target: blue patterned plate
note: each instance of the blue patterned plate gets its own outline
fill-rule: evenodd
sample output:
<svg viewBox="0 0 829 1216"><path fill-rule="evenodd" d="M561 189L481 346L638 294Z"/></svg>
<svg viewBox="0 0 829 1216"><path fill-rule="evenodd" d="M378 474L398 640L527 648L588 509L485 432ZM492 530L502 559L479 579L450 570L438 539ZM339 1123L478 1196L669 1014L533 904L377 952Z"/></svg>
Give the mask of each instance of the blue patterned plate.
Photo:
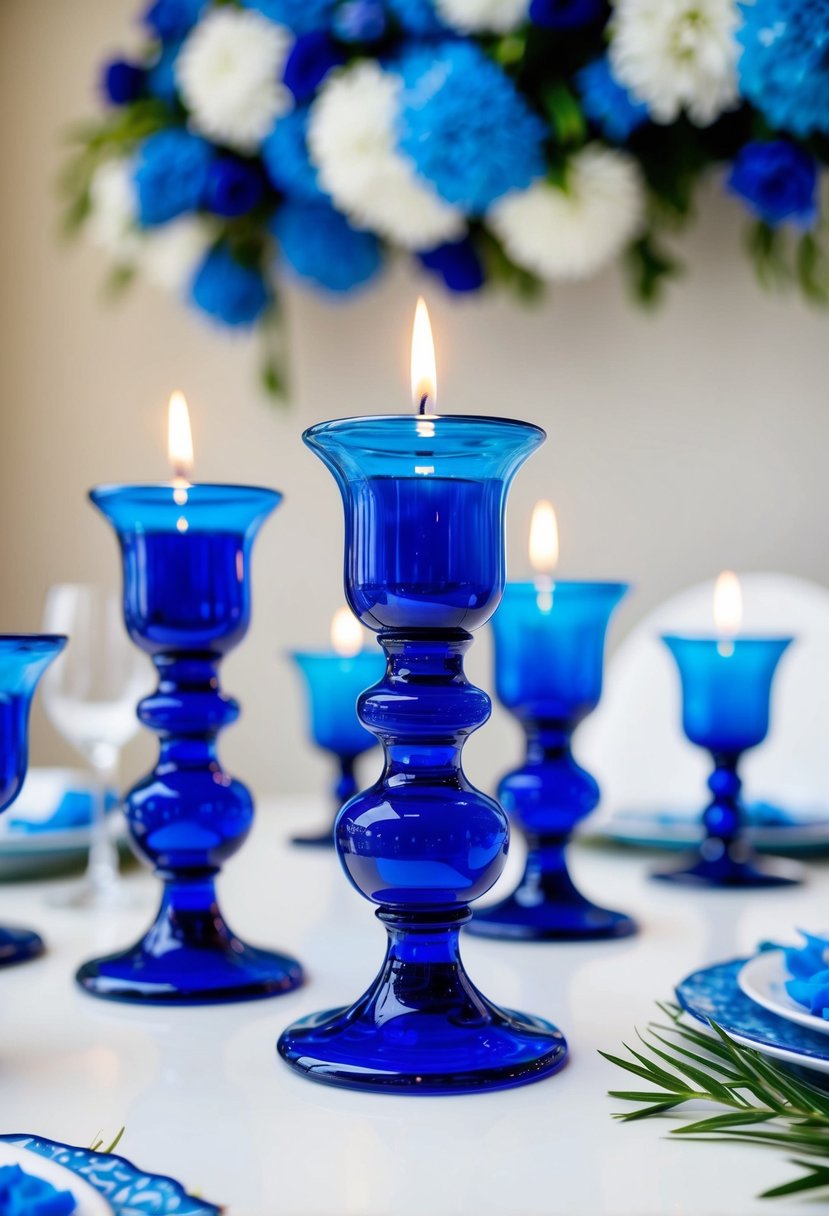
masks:
<svg viewBox="0 0 829 1216"><path fill-rule="evenodd" d="M0 1141L26 1149L58 1164L84 1179L110 1206L114 1216L221 1216L222 1208L188 1195L180 1184L168 1177L146 1174L121 1156L96 1152L25 1134L0 1134Z"/></svg>
<svg viewBox="0 0 829 1216"><path fill-rule="evenodd" d="M676 996L683 1009L700 1022L713 1020L737 1042L783 1062L829 1074L829 1043L826 1036L801 1027L768 1011L750 999L740 989L736 978L747 960L740 959L723 963L692 973L676 987Z"/></svg>

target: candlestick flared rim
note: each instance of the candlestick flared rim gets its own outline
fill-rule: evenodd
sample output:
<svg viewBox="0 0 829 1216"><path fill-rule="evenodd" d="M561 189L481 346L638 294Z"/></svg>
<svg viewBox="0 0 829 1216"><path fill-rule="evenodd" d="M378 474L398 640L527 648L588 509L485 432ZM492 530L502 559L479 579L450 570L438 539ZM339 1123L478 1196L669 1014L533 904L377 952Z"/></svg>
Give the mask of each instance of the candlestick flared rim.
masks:
<svg viewBox="0 0 829 1216"><path fill-rule="evenodd" d="M359 438L360 449L379 455L410 455L414 443L420 451L430 447L430 440L439 448L449 435L456 444L462 436L467 440L465 446L471 451L495 445L508 435L515 439L519 433L536 447L546 440L546 432L534 423L497 416L462 414L403 414L364 415L352 416L321 422L305 430L302 437L308 446L315 446L321 437ZM433 434L428 433L431 426L435 429Z"/></svg>
<svg viewBox="0 0 829 1216"><path fill-rule="evenodd" d="M533 580L509 580L505 585L505 595L509 593L517 595L536 596L541 592L551 592L556 594L577 596L581 594L606 595L619 599L633 588L631 583L621 580L560 579L552 575L539 575Z"/></svg>
<svg viewBox="0 0 829 1216"><path fill-rule="evenodd" d="M683 634L671 632L658 634L661 640L668 645L676 644L681 645L717 646L728 645L747 647L757 647L769 645L787 647L798 639L793 635L761 634L739 633L735 635L730 635L725 633L699 634Z"/></svg>
<svg viewBox="0 0 829 1216"><path fill-rule="evenodd" d="M58 651L64 647L68 640L68 636L63 634L25 633L1 633L0 638L0 650L30 649L38 649Z"/></svg>
<svg viewBox="0 0 829 1216"><path fill-rule="evenodd" d="M189 483L181 481L155 484L102 485L89 491L89 499L109 520L121 536L150 532L221 532L252 536L267 517L282 501L282 493L271 488L220 483Z"/></svg>
<svg viewBox="0 0 829 1216"><path fill-rule="evenodd" d="M270 500L276 507L283 497L283 493L272 488L231 483L214 483L210 482L180 483L171 481L164 483L109 483L94 487L88 493L90 500L97 505L108 500L119 498L155 505L169 501L175 491L185 491L188 496L188 503L194 505L218 505L231 499L249 502L255 500L263 501Z"/></svg>

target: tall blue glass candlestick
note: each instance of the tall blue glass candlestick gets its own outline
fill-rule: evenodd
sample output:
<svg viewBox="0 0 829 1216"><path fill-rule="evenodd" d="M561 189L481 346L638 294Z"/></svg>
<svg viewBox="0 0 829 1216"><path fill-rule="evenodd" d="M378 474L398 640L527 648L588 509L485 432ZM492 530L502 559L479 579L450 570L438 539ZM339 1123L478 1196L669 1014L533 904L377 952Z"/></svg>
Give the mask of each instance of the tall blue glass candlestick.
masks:
<svg viewBox="0 0 829 1216"><path fill-rule="evenodd" d="M762 743L769 730L771 686L778 663L793 639L789 637L758 637L710 638L664 635L663 639L677 663L682 684L683 728L690 741L710 752L715 766L707 782L712 797L702 816L706 835L700 847L679 869L654 875L661 880L718 887L764 887L790 884L798 879L774 871L773 866L757 858L742 835L741 781L737 769L743 752Z"/></svg>
<svg viewBox="0 0 829 1216"><path fill-rule="evenodd" d="M576 889L567 869L565 847L576 824L599 804L599 788L593 776L578 765L570 751L573 730L597 705L601 696L605 639L611 615L628 589L624 583L556 581L554 585L528 582L507 584L503 600L494 618L496 690L500 701L517 716L527 735L526 763L503 778L497 794L502 805L527 838L528 852L524 873L516 890L492 907L477 911L468 931L486 936L539 941L582 940L625 936L635 932L635 923L625 914L596 906Z"/></svg>
<svg viewBox="0 0 829 1216"><path fill-rule="evenodd" d="M159 675L159 689L139 703L139 718L160 736L160 757L152 772L129 791L125 805L131 840L140 857L153 867L163 882L161 907L154 924L137 944L122 952L85 963L76 976L85 991L109 999L168 1004L209 1003L278 995L301 983L301 968L294 959L243 943L227 925L217 904L214 881L224 861L239 849L251 828L254 807L247 787L223 771L217 753L217 734L239 716L239 704L219 690L218 667L223 656L243 639L250 620L250 554L255 535L282 498L276 491L251 487L201 484L193 485L110 486L92 490L91 499L116 529L123 561L125 623L132 640L151 656Z"/></svg>
<svg viewBox="0 0 829 1216"><path fill-rule="evenodd" d="M59 635L0 635L0 813L13 803L21 789L27 771L28 755L28 726L31 701L41 675L66 644L66 637ZM37 933L28 929L0 927L0 965L8 965L35 957L43 951L43 941Z"/></svg>
<svg viewBox="0 0 829 1216"><path fill-rule="evenodd" d="M306 685L312 738L318 747L333 754L337 760L338 774L333 790L335 814L357 791L354 769L357 758L378 743L376 738L366 730L357 716L356 708L359 695L381 677L385 665L381 654L361 652L354 655L342 655L335 652L319 653L294 652L291 656L301 672ZM334 847L334 824L333 820L327 830L315 835L293 837L296 845Z"/></svg>
<svg viewBox="0 0 829 1216"><path fill-rule="evenodd" d="M500 805L471 786L460 765L465 738L488 719L490 699L466 680L462 663L474 630L492 616L504 585L504 512L508 488L517 469L545 437L540 429L525 423L489 418L420 415L346 419L313 426L303 437L337 479L345 508L345 587L351 608L378 636L388 661L384 678L359 698L359 717L384 745L385 769L378 782L343 806L336 823L336 847L351 883L374 904L388 934L388 952L377 979L353 1006L309 1016L285 1030L277 1046L287 1063L314 1080L355 1088L402 1093L452 1093L508 1087L543 1078L563 1065L567 1049L560 1031L544 1020L495 1007L472 985L459 956L459 930L470 919L469 904L490 888L504 865L509 825Z"/></svg>

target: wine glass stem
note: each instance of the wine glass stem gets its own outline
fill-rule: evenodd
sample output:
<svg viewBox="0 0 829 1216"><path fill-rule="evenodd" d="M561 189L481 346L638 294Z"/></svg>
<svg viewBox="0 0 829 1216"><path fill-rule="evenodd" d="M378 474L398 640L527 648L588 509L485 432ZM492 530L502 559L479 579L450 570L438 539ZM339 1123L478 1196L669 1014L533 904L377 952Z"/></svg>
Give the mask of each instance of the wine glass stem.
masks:
<svg viewBox="0 0 829 1216"><path fill-rule="evenodd" d="M118 852L109 832L107 820L107 797L115 785L117 770L117 750L109 747L100 747L94 751L90 759L94 780L94 792L87 874L88 883L98 894L112 889L118 878Z"/></svg>

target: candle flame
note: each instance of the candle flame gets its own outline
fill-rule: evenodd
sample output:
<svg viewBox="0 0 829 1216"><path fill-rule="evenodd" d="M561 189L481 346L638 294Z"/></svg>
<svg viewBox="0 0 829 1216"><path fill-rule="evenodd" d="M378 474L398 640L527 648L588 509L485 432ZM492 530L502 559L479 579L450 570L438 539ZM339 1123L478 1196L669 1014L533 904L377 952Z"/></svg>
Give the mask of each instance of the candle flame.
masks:
<svg viewBox="0 0 829 1216"><path fill-rule="evenodd" d="M540 500L535 505L531 521L529 541L529 555L532 568L539 574L552 575L558 563L559 557L559 541L557 521L554 509L548 500Z"/></svg>
<svg viewBox="0 0 829 1216"><path fill-rule="evenodd" d="M330 635L332 647L336 653L342 657L355 657L363 648L363 632L360 623L347 606L341 606L334 615L331 625Z"/></svg>
<svg viewBox="0 0 829 1216"><path fill-rule="evenodd" d="M428 311L422 295L417 301L412 332L411 355L411 381L413 404L423 414L426 410L433 413L436 400L436 366L434 344Z"/></svg>
<svg viewBox="0 0 829 1216"><path fill-rule="evenodd" d="M177 390L170 397L168 411L168 457L173 471L174 481L187 482L193 470L193 446L188 407L184 394Z"/></svg>
<svg viewBox="0 0 829 1216"><path fill-rule="evenodd" d="M714 591L714 620L718 632L728 637L734 637L740 629L743 614L741 590L739 580L734 572L727 570L718 575Z"/></svg>

